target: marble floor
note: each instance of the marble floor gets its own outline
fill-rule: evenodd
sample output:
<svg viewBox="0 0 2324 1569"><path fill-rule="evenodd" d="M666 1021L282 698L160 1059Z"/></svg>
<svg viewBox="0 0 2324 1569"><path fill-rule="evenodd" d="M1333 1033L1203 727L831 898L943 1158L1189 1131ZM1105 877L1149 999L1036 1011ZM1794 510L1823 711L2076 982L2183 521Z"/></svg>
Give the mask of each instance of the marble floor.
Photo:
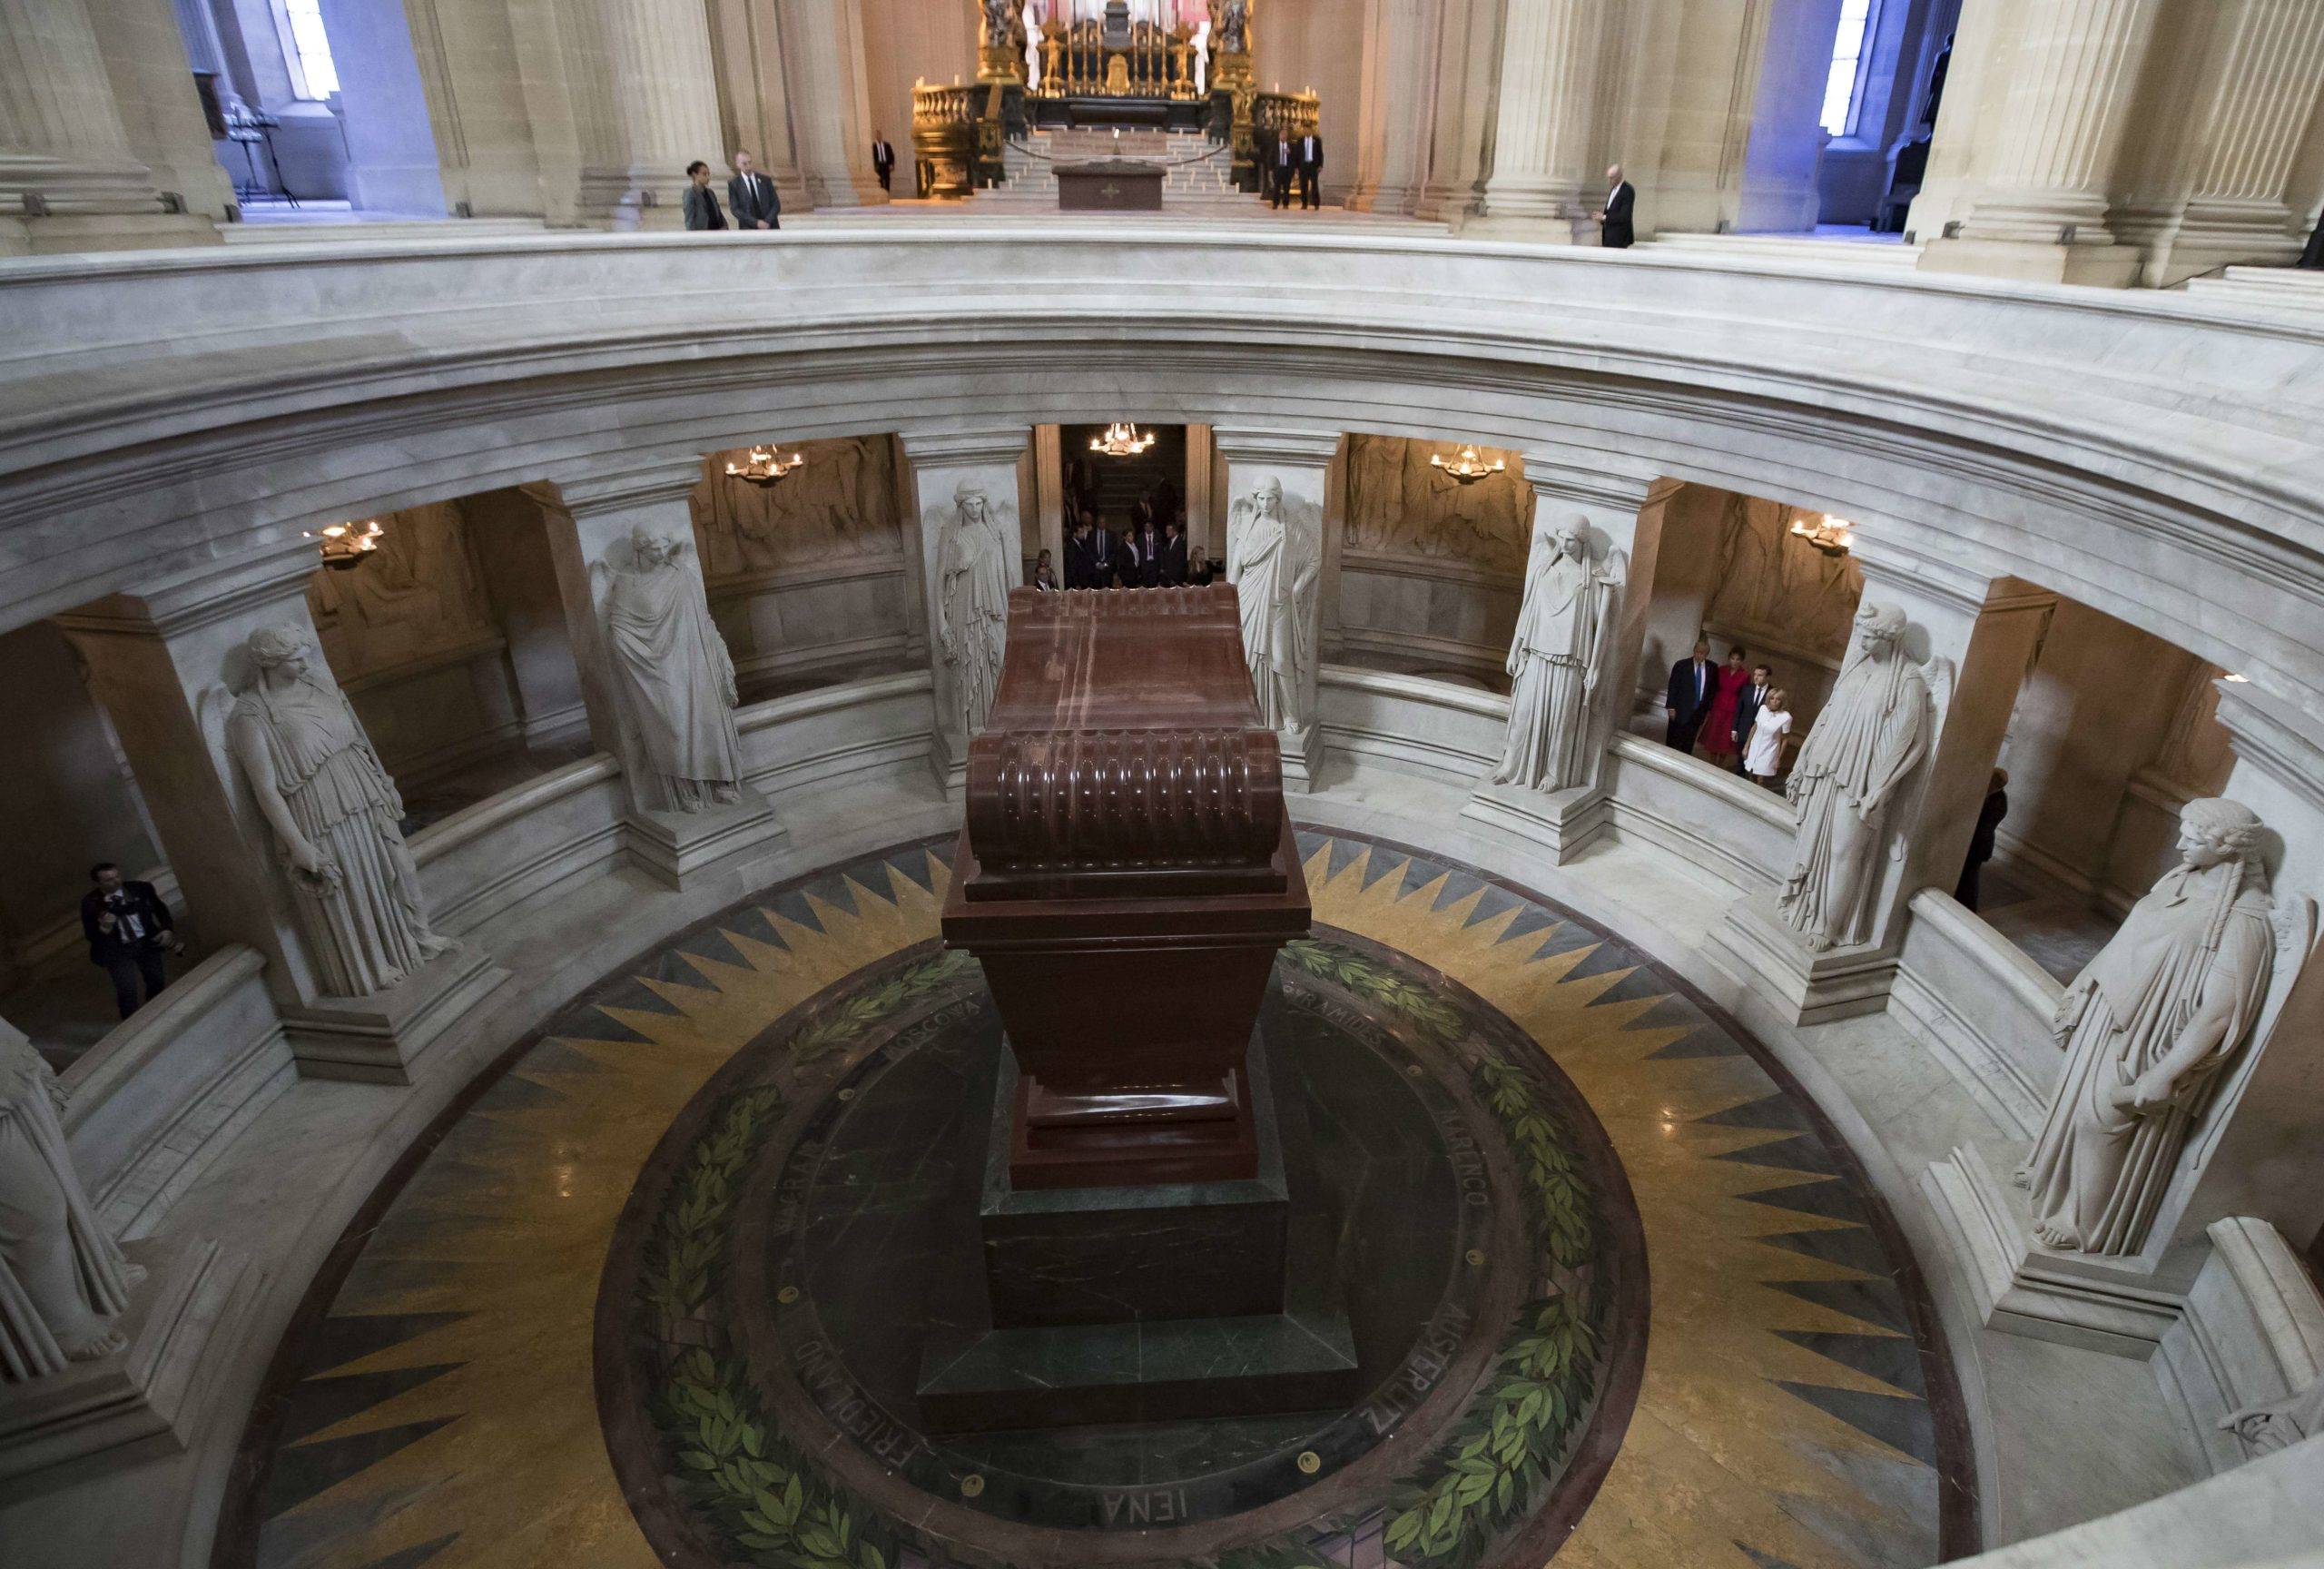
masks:
<svg viewBox="0 0 2324 1569"><path fill-rule="evenodd" d="M931 1213L956 1204L998 1039L979 972L935 943L946 845L917 843L763 893L628 967L553 1021L441 1124L350 1229L292 1327L246 1436L241 1491L220 1534L216 1569L450 1569L456 1565L820 1564L853 1569L1172 1563L1243 1569L1523 1565L1921 1566L1974 1546L1963 1415L1917 1275L1883 1205L1804 1094L1696 994L1620 942L1528 892L1346 832L1301 834L1318 931L1285 955L1266 1030L1321 1241L1311 1272L1350 1319L1365 1386L1348 1408L1059 1433L936 1433L912 1398L914 1347L980 1308L973 1258Z"/></svg>

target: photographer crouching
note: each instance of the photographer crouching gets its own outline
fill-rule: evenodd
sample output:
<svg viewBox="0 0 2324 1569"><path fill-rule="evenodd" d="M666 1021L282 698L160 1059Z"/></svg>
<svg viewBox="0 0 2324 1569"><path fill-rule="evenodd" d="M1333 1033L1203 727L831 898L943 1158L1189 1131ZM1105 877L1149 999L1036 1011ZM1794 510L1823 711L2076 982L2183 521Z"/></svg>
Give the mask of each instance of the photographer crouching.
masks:
<svg viewBox="0 0 2324 1569"><path fill-rule="evenodd" d="M120 1017L127 1019L145 1002L158 996L167 984L164 955L183 952L184 944L174 933L172 916L150 883L125 880L117 864L102 862L91 869L94 888L81 902L82 921L92 962L106 971L113 983Z"/></svg>

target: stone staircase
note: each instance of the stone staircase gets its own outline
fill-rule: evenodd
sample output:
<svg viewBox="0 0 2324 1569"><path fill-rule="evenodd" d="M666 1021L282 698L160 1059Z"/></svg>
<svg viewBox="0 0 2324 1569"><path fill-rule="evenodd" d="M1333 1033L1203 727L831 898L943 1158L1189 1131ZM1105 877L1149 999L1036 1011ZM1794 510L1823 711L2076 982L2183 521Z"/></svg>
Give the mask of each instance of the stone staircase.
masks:
<svg viewBox="0 0 2324 1569"><path fill-rule="evenodd" d="M1035 129L1004 145L1005 184L977 195L977 202L1054 206L1057 197L1056 165L1117 156L1165 164L1164 196L1165 204L1229 203L1239 207L1257 204L1258 198L1236 191L1230 181L1232 155L1226 145L1212 142L1202 133L1125 127L1118 137L1110 128Z"/></svg>
<svg viewBox="0 0 2324 1569"><path fill-rule="evenodd" d="M2190 279L2182 287L2188 297L2210 302L2226 302L2299 311L2324 311L2324 271L2304 270L2289 267L2229 266L2219 275Z"/></svg>

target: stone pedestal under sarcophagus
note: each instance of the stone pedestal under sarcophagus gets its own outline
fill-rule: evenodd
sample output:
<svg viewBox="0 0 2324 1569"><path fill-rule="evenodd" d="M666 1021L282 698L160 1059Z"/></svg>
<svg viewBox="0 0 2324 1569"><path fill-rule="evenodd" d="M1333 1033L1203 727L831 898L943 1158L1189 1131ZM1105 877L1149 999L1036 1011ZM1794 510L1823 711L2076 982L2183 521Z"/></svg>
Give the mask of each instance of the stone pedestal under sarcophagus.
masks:
<svg viewBox="0 0 2324 1569"><path fill-rule="evenodd" d="M1220 587L1011 596L1005 666L987 728L969 748L967 814L942 919L946 942L980 959L1008 1039L995 1089L980 1213L991 1330L926 1347L920 1394L931 1424L953 1430L1321 1408L1353 1398L1356 1363L1345 1316L1330 1298L1329 1281L1327 1218L1316 1212L1304 1107L1274 1092L1260 1017L1277 952L1310 928L1310 904L1283 798L1278 740L1261 722L1241 648L1235 590Z"/></svg>

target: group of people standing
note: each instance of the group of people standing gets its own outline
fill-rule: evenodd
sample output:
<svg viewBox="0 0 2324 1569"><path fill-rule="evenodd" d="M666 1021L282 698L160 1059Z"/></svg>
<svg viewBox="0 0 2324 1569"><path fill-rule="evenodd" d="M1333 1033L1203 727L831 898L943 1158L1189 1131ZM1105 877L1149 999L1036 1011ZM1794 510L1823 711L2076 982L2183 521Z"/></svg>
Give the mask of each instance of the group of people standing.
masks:
<svg viewBox="0 0 2324 1569"><path fill-rule="evenodd" d="M1709 640L1699 638L1689 656L1673 665L1666 690L1667 744L1678 750L1702 755L1719 766L1732 770L1772 789L1782 771L1785 743L1794 725L1787 694L1772 685L1772 668L1765 663L1750 665L1744 646L1731 646L1722 665L1712 662Z"/></svg>
<svg viewBox="0 0 2324 1569"><path fill-rule="evenodd" d="M1290 205L1295 183L1299 205L1304 210L1320 209L1320 176L1324 160L1323 143L1319 135L1310 133L1295 137L1278 136L1266 168L1268 192L1272 207L1281 209Z"/></svg>
<svg viewBox="0 0 2324 1569"><path fill-rule="evenodd" d="M757 170L753 153L739 150L732 156L735 173L727 183L728 210L722 212L712 184L709 164L698 159L686 167L688 184L683 197L684 228L690 231L723 231L731 227L749 231L773 231L780 228L781 198L773 181Z"/></svg>
<svg viewBox="0 0 2324 1569"><path fill-rule="evenodd" d="M1131 529L1120 532L1102 524L1094 509L1085 506L1079 510L1066 541L1063 582L1058 582L1049 551L1042 551L1032 586L1040 589L1204 586L1216 580L1216 572L1201 547L1188 545L1183 519L1173 511L1157 527L1153 511L1142 501Z"/></svg>

